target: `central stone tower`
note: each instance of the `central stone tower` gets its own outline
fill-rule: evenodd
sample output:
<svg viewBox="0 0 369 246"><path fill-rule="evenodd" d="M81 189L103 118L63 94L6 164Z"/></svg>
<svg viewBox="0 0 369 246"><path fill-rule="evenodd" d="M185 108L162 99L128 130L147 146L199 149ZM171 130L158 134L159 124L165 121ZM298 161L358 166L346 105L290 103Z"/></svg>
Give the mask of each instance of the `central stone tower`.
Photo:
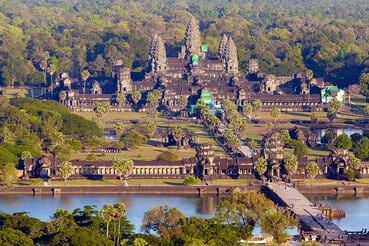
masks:
<svg viewBox="0 0 369 246"><path fill-rule="evenodd" d="M190 59L192 55L202 56L201 47L201 37L198 24L195 18L192 18L188 26L187 27L185 35L185 44L181 46L181 51L179 52L178 57L180 59Z"/></svg>

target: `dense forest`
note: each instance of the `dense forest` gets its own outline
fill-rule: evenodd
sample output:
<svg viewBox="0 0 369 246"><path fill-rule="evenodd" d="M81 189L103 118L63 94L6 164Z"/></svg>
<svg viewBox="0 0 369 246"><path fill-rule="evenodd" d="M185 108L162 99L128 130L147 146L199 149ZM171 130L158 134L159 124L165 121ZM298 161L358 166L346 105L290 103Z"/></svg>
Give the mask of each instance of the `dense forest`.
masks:
<svg viewBox="0 0 369 246"><path fill-rule="evenodd" d="M85 0L78 1L66 0L2 0L0 8L0 83L4 85L41 84L62 72L67 72L74 77L78 77L83 69L88 69L93 76L111 76L111 65L118 59L122 59L124 64L135 72L139 72L146 68L147 64L149 42L154 33L161 33L166 45L168 55L175 57L184 37L185 27L192 16L199 21L203 42L208 44L211 55L216 55L221 34L230 34L237 44L240 67L244 70L249 58L259 58L261 70L279 75L290 75L300 69L311 69L316 77L321 77L342 87L358 82L360 74L369 70L369 24L369 2L365 0L313 0L309 1L301 0L204 0L194 1L172 0L97 0L93 1Z"/></svg>
<svg viewBox="0 0 369 246"><path fill-rule="evenodd" d="M0 170L5 166L10 166L14 168L19 161L21 159L46 153L67 159L73 153L85 147L92 146L101 141L99 138L102 134L96 122L89 121L82 117L69 112L64 106L55 101L43 101L26 97L9 99L4 96L0 96ZM25 153L30 156L24 156Z"/></svg>

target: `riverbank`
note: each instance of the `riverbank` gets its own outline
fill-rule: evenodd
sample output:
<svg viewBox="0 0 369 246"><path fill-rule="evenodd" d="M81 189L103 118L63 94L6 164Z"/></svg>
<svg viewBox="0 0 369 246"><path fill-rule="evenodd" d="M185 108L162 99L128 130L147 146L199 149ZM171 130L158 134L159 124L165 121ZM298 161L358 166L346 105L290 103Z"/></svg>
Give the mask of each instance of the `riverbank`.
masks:
<svg viewBox="0 0 369 246"><path fill-rule="evenodd" d="M211 185L195 185L197 186L181 185L153 186L143 186L139 185L135 186L120 186L116 185L108 186L30 186L32 185L23 186L1 187L0 190L0 194L19 194L42 195L82 194L177 194L200 195L211 194L220 195L228 193L235 188L246 191L259 191L263 183L250 183L246 185L231 185L227 186ZM362 185L347 185L343 183L340 185L323 185L325 184L317 185L297 185L298 190L303 193L317 194L346 195L352 195L369 194L369 185L364 186Z"/></svg>

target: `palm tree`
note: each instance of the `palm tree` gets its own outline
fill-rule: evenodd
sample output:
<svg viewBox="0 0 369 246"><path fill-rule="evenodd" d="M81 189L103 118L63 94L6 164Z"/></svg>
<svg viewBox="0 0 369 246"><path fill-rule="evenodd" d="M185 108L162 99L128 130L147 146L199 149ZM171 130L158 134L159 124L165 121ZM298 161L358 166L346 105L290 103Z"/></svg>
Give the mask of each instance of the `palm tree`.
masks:
<svg viewBox="0 0 369 246"><path fill-rule="evenodd" d="M251 118L251 114L253 110L253 105L250 103L246 103L248 104L245 104L243 108L243 112L246 116L249 121Z"/></svg>
<svg viewBox="0 0 369 246"><path fill-rule="evenodd" d="M262 107L262 103L260 99L256 99L252 102L253 110L256 114L257 113L261 111Z"/></svg>
<svg viewBox="0 0 369 246"><path fill-rule="evenodd" d="M279 108L275 107L273 107L271 111L271 116L273 117L274 121L274 126L276 127L277 118L278 120L281 116L281 112Z"/></svg>
<svg viewBox="0 0 369 246"><path fill-rule="evenodd" d="M147 95L147 101L153 108L157 108L159 104L159 101L161 96L161 92L158 90L154 90L150 92Z"/></svg>
<svg viewBox="0 0 369 246"><path fill-rule="evenodd" d="M66 182L67 178L71 176L73 172L73 168L72 163L68 161L64 161L61 165L60 164L59 171L62 176L64 180L64 186L66 186Z"/></svg>
<svg viewBox="0 0 369 246"><path fill-rule="evenodd" d="M129 175L132 171L134 167L134 163L133 160L122 158L124 157L116 156L113 160L113 167L118 174L119 175L119 179L122 181L122 185L124 181L124 186L128 186L127 179Z"/></svg>
<svg viewBox="0 0 369 246"><path fill-rule="evenodd" d="M135 104L135 105L137 109L137 105L140 100L141 100L142 95L140 91L134 91L131 95L132 99Z"/></svg>
<svg viewBox="0 0 369 246"><path fill-rule="evenodd" d="M262 178L264 174L267 170L267 162L265 158L264 158L261 157L257 159L254 164L254 170L257 172L260 177L261 178Z"/></svg>
<svg viewBox="0 0 369 246"><path fill-rule="evenodd" d="M21 160L23 160L23 161L28 158L32 158L32 154L28 151L23 151L21 154Z"/></svg>
<svg viewBox="0 0 369 246"><path fill-rule="evenodd" d="M84 106L85 100L85 94L86 86L86 82L88 79L90 75L89 71L88 70L84 70L81 72L81 76L83 83L83 101L82 105Z"/></svg>
<svg viewBox="0 0 369 246"><path fill-rule="evenodd" d="M96 116L96 117L100 118L105 113L109 110L109 104L107 102L101 103L98 102L94 103L93 111L95 112Z"/></svg>
<svg viewBox="0 0 369 246"><path fill-rule="evenodd" d="M316 176L318 174L319 170L318 164L315 162L308 162L305 169L306 174L309 179L310 177L311 183L312 186L313 180Z"/></svg>
<svg viewBox="0 0 369 246"><path fill-rule="evenodd" d="M121 219L125 216L126 212L126 207L124 203L118 202L120 203L115 204L114 206L116 214L115 215L118 221L118 238L117 245L121 245L120 244L119 240L120 242L121 228Z"/></svg>
<svg viewBox="0 0 369 246"><path fill-rule="evenodd" d="M332 98L328 103L327 108L328 112L327 113L327 117L329 120L331 124L336 117L338 113L342 106L342 103L335 98Z"/></svg>
<svg viewBox="0 0 369 246"><path fill-rule="evenodd" d="M53 92L54 85L53 84L53 73L54 75L56 68L55 70L55 66L54 64L50 64L48 68L47 67L47 72L48 72L50 76L50 80L51 92Z"/></svg>
<svg viewBox="0 0 369 246"><path fill-rule="evenodd" d="M180 146L180 140L181 140L183 135L183 131L181 127L177 126L173 129L173 131L172 133L174 140L177 142L178 150Z"/></svg>
<svg viewBox="0 0 369 246"><path fill-rule="evenodd" d="M44 83L46 87L47 82L46 81L46 76L48 61L49 57L49 53L47 51L44 58L45 59L40 62L40 67L43 72Z"/></svg>
<svg viewBox="0 0 369 246"><path fill-rule="evenodd" d="M119 105L124 105L124 104L126 100L126 95L124 93L120 92L117 94L117 100L119 103Z"/></svg>
<svg viewBox="0 0 369 246"><path fill-rule="evenodd" d="M155 133L157 126L155 122L154 121L150 121L148 122L147 123L145 129L146 129L146 133L149 135L153 135Z"/></svg>
<svg viewBox="0 0 369 246"><path fill-rule="evenodd" d="M120 138L121 134L123 134L124 130L124 128L125 128L123 123L121 122L117 122L116 124L115 122L114 128L113 126L115 132L118 139Z"/></svg>
<svg viewBox="0 0 369 246"><path fill-rule="evenodd" d="M298 166L297 157L295 155L291 154L287 156L286 156L284 160L284 167L288 175L291 176L295 174L297 170Z"/></svg>
<svg viewBox="0 0 369 246"><path fill-rule="evenodd" d="M66 97L67 96L66 91L62 90L59 92L59 100L64 104Z"/></svg>
<svg viewBox="0 0 369 246"><path fill-rule="evenodd" d="M109 228L110 222L114 219L115 213L115 209L113 205L111 204L105 204L102 209L100 213L100 214L102 218L106 223L106 237L109 238Z"/></svg>

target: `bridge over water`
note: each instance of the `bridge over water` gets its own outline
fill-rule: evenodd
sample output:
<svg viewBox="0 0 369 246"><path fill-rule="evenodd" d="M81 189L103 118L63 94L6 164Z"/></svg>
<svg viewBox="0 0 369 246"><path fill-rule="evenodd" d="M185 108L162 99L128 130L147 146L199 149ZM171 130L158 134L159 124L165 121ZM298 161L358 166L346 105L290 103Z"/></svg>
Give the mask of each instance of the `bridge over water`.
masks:
<svg viewBox="0 0 369 246"><path fill-rule="evenodd" d="M320 210L295 188L289 184L281 182L277 183L275 182L271 182L264 185L264 187L270 196L278 203L289 208L298 218L301 228L301 233L305 238L305 240L318 240L322 242L343 242L347 240L347 234L322 214L321 210Z"/></svg>

